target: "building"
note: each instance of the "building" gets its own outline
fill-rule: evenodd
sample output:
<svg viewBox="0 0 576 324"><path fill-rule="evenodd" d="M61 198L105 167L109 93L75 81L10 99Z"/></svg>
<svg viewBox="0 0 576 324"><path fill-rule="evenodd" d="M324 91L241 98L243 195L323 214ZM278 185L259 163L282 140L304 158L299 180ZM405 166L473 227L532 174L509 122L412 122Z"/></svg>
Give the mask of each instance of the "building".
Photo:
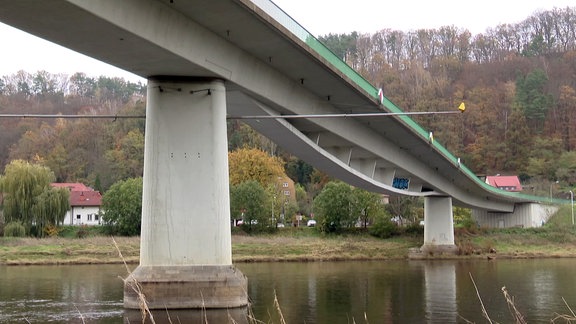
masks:
<svg viewBox="0 0 576 324"><path fill-rule="evenodd" d="M505 176L498 175L494 176L487 176L485 182L494 187L507 191L518 192L522 191L522 186L518 177L516 176Z"/></svg>
<svg viewBox="0 0 576 324"><path fill-rule="evenodd" d="M102 222L100 215L100 210L102 201L102 197L99 191L96 191L89 187L88 187L81 183L51 183L52 187L61 188L68 188L70 191L70 209L66 214L64 220L63 225L100 225Z"/></svg>

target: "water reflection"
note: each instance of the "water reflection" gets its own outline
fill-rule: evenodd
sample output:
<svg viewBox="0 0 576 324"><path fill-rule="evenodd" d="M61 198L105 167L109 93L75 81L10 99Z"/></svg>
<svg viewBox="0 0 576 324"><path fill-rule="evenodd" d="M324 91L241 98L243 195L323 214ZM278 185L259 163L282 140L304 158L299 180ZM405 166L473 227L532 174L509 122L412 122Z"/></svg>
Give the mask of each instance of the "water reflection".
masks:
<svg viewBox="0 0 576 324"><path fill-rule="evenodd" d="M50 322L61 323L91 321L98 323L110 323L122 316L122 282L119 276L125 269L118 265L91 266L18 266L0 267L0 323L24 322L29 323L41 323Z"/></svg>
<svg viewBox="0 0 576 324"><path fill-rule="evenodd" d="M208 323L227 323L248 324L248 309L244 307L242 308L225 309L189 310L156 310L152 311L152 315L155 321L151 321L149 316L146 317L145 323L167 324L180 323L197 323L201 324ZM142 318L142 313L138 310L125 310L124 315L124 323L143 323Z"/></svg>
<svg viewBox="0 0 576 324"><path fill-rule="evenodd" d="M473 322L484 323L478 296L470 278L472 276L478 287L478 292L492 320L502 323L513 322L500 288L506 286L527 322L549 322L557 314L570 314L562 298L572 307L576 308L575 274L576 259L547 259L543 260L421 261L335 262L237 264L238 268L249 278L248 290L253 317L265 323L280 323L280 314L273 301L277 298L285 323L465 323L464 319ZM122 306L123 292L121 277L126 275L125 267L118 265L93 265L89 266L0 266L0 323L141 323L140 312L124 310ZM219 311L154 311L156 323L246 323L247 308Z"/></svg>
<svg viewBox="0 0 576 324"><path fill-rule="evenodd" d="M428 262L423 265L425 278L425 291L426 319L428 323L455 323L457 318L456 273L456 268L454 263L440 262Z"/></svg>
<svg viewBox="0 0 576 324"><path fill-rule="evenodd" d="M273 304L275 296L279 301L282 313L287 323L346 323L385 322L392 323L401 318L406 322L421 322L424 317L424 310L422 298L423 285L422 268L403 261L395 262L339 262L239 264L238 268L249 277L249 295L253 303L253 311L257 318L265 322L278 323L279 314Z"/></svg>

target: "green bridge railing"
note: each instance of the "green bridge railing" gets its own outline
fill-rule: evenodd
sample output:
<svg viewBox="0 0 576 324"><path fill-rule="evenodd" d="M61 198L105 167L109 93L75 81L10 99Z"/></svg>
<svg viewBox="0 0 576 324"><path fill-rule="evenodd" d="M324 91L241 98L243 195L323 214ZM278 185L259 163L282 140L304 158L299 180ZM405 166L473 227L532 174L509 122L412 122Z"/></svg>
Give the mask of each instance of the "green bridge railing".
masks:
<svg viewBox="0 0 576 324"><path fill-rule="evenodd" d="M345 75L349 80L372 96L375 101L379 101L378 89L336 55L315 37L280 8L270 0L251 0L274 19L281 24L326 60L335 68ZM549 204L564 204L571 201L563 199L544 197L515 192L510 192L496 188L486 183L479 178L468 168L464 165L460 164L460 170L471 179L484 189L498 195L523 200ZM429 132L407 115L399 115L398 117L414 132L425 140L428 140ZM437 151L453 164L458 165L458 159L435 139L431 144ZM398 113L404 112L385 96L381 104L391 112Z"/></svg>

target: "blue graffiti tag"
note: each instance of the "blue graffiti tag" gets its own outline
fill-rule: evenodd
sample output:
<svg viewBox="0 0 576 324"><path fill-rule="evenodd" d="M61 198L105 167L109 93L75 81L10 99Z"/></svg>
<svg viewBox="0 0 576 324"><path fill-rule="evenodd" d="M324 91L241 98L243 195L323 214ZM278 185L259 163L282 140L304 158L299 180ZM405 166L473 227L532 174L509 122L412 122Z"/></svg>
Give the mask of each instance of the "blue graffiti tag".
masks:
<svg viewBox="0 0 576 324"><path fill-rule="evenodd" d="M410 180L406 178L396 178L396 176L393 180L393 187L399 189L403 190L407 190L409 188L409 184Z"/></svg>

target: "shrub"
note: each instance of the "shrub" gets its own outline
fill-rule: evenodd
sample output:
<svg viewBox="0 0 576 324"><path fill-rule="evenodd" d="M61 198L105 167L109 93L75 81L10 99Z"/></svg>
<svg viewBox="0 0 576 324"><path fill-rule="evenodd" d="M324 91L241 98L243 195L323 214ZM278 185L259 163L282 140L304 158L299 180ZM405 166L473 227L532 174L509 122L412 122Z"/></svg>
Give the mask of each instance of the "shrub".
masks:
<svg viewBox="0 0 576 324"><path fill-rule="evenodd" d="M83 238L87 237L89 233L88 229L86 225L83 225L79 227L76 233L76 237L79 238Z"/></svg>
<svg viewBox="0 0 576 324"><path fill-rule="evenodd" d="M58 235L59 237L70 238L75 237L76 228L78 228L76 226L68 225L63 225L62 227L61 225Z"/></svg>
<svg viewBox="0 0 576 324"><path fill-rule="evenodd" d="M59 235L60 229L56 226L52 224L50 224L45 227L44 228L44 232L47 236L51 237L55 237Z"/></svg>
<svg viewBox="0 0 576 324"><path fill-rule="evenodd" d="M395 235L398 235L400 231L397 225L393 222L385 219L381 219L372 226L369 231L370 235L381 238L389 238Z"/></svg>
<svg viewBox="0 0 576 324"><path fill-rule="evenodd" d="M14 222L11 222L7 223L4 229L4 236L7 237L24 237L26 233L25 228L20 222L12 221Z"/></svg>
<svg viewBox="0 0 576 324"><path fill-rule="evenodd" d="M424 226L423 226L418 223L411 223L404 228L404 233L408 235L410 235L419 236L424 234Z"/></svg>

